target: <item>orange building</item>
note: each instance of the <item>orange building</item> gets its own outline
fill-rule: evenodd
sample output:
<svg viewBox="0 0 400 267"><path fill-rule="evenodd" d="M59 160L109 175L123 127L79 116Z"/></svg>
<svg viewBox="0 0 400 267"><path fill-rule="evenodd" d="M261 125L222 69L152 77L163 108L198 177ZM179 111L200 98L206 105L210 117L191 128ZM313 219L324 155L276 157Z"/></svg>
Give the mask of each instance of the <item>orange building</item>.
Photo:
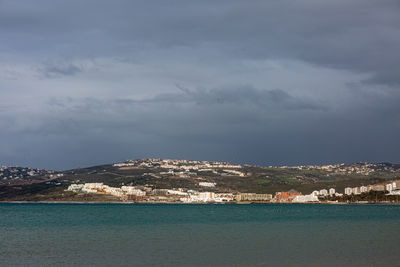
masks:
<svg viewBox="0 0 400 267"><path fill-rule="evenodd" d="M276 192L275 195L275 199L274 197L275 202L279 203L282 202L292 202L293 199L297 196L303 195L302 194L294 190L290 190L289 192Z"/></svg>

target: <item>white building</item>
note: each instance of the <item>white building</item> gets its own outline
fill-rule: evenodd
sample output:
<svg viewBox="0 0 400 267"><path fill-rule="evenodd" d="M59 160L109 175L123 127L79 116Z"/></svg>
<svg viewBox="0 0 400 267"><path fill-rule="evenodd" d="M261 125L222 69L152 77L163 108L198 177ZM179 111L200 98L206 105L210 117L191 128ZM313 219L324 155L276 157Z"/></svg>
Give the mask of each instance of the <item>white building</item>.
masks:
<svg viewBox="0 0 400 267"><path fill-rule="evenodd" d="M82 191L88 193L97 193L99 191L103 190L103 183L85 183L83 186Z"/></svg>
<svg viewBox="0 0 400 267"><path fill-rule="evenodd" d="M386 184L386 191L390 191L389 192L393 191L393 183L388 183L390 184Z"/></svg>
<svg viewBox="0 0 400 267"><path fill-rule="evenodd" d="M78 192L82 190L83 186L83 184L72 184L68 187L67 191L69 191Z"/></svg>
<svg viewBox="0 0 400 267"><path fill-rule="evenodd" d="M215 194L212 192L200 192L199 195L199 201L204 202L216 201L215 200Z"/></svg>
<svg viewBox="0 0 400 267"><path fill-rule="evenodd" d="M233 201L234 199L234 195L231 193L216 193L215 196L215 201L218 202L226 202Z"/></svg>
<svg viewBox="0 0 400 267"><path fill-rule="evenodd" d="M305 195L305 202L319 202L319 201L318 197L311 195Z"/></svg>
<svg viewBox="0 0 400 267"><path fill-rule="evenodd" d="M360 195L361 194L360 187L354 187L352 190L353 194L356 195Z"/></svg>
<svg viewBox="0 0 400 267"><path fill-rule="evenodd" d="M329 195L331 196L335 195L336 192L334 188L330 188L329 191Z"/></svg>
<svg viewBox="0 0 400 267"><path fill-rule="evenodd" d="M394 190L390 192L386 195L400 195L400 190Z"/></svg>
<svg viewBox="0 0 400 267"><path fill-rule="evenodd" d="M199 202L201 201L199 197L199 193L197 191L189 190L188 191L188 196L186 197L180 198L180 201L187 203Z"/></svg>
<svg viewBox="0 0 400 267"><path fill-rule="evenodd" d="M360 188L360 192L363 193L367 193L368 191L368 187L364 186L361 186Z"/></svg>
<svg viewBox="0 0 400 267"><path fill-rule="evenodd" d="M319 195L319 191L316 190L312 192L311 195L318 196Z"/></svg>
<svg viewBox="0 0 400 267"><path fill-rule="evenodd" d="M125 194L130 195L141 196L145 196L146 194L146 192L139 189L133 186L122 186L121 189Z"/></svg>
<svg viewBox="0 0 400 267"><path fill-rule="evenodd" d="M121 197L126 194L125 193L121 188L110 187L107 187L105 190L106 193L109 194L113 195L114 196Z"/></svg>
<svg viewBox="0 0 400 267"><path fill-rule="evenodd" d="M353 194L353 189L349 187L347 187L347 189L346 187L344 191L345 195L349 195Z"/></svg>
<svg viewBox="0 0 400 267"><path fill-rule="evenodd" d="M199 200L197 196L188 196L186 197L180 198L180 201L185 202L183 203L188 203L199 202Z"/></svg>
<svg viewBox="0 0 400 267"><path fill-rule="evenodd" d="M200 181L199 186L208 187L215 187L216 185L216 183L210 182L201 182Z"/></svg>
<svg viewBox="0 0 400 267"><path fill-rule="evenodd" d="M328 191L325 189L323 189L319 191L319 195L322 196L327 196L328 195Z"/></svg>
<svg viewBox="0 0 400 267"><path fill-rule="evenodd" d="M318 197L312 194L308 195L304 195L296 196L293 200L292 202L298 203L313 202L319 202L319 201Z"/></svg>
<svg viewBox="0 0 400 267"><path fill-rule="evenodd" d="M398 181L396 181L392 183L393 187L393 190L400 189L400 182Z"/></svg>

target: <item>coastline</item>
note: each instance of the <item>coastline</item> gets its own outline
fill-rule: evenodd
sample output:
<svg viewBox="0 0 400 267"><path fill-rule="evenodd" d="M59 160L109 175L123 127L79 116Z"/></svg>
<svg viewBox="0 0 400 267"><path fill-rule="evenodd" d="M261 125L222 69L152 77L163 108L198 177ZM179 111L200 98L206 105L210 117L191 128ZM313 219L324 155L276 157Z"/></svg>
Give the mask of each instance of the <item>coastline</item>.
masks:
<svg viewBox="0 0 400 267"><path fill-rule="evenodd" d="M175 202L140 202L106 201L108 202L102 201L0 201L0 204L162 204L175 205L173 204L182 205L205 205L203 204L212 205L253 205L272 204L295 205L355 205L400 205L400 203L396 203L378 202L374 203L354 202L301 202L294 203L282 202L233 202L227 203L205 202L200 202L202 203L196 202L191 203Z"/></svg>

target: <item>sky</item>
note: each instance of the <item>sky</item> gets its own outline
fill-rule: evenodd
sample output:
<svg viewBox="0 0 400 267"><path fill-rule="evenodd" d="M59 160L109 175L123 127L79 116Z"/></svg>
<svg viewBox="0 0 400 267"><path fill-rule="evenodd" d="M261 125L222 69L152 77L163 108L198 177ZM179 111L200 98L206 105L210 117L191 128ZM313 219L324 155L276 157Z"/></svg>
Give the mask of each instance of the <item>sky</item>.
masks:
<svg viewBox="0 0 400 267"><path fill-rule="evenodd" d="M272 165L328 164L346 162L400 162L400 0L338 0L332 1L310 0L271 0L267 1L217 0L210 1L160 0L149 1L113 0L62 1L56 0L0 0L0 165L17 165L62 170L147 157L223 161L267 166Z"/></svg>

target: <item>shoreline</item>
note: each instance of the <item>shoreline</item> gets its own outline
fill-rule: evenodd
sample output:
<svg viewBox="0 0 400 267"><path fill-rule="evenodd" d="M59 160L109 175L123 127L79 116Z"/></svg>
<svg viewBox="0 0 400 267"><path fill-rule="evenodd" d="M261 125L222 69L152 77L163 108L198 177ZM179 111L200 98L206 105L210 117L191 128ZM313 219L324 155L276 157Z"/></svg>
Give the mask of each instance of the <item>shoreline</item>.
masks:
<svg viewBox="0 0 400 267"><path fill-rule="evenodd" d="M395 203L379 202L373 203L341 202L299 202L295 203L281 202L283 203L277 202L233 202L227 203L205 202L200 202L202 203L196 202L191 203L175 202L133 202L113 201L109 201L105 202L101 201L0 201L0 204L162 204L175 205L173 204L182 205L202 205L206 204L211 205L217 204L218 205L251 205L274 204L296 205L298 204L302 205L306 204L311 205L309 204L324 205L400 205L400 203Z"/></svg>

